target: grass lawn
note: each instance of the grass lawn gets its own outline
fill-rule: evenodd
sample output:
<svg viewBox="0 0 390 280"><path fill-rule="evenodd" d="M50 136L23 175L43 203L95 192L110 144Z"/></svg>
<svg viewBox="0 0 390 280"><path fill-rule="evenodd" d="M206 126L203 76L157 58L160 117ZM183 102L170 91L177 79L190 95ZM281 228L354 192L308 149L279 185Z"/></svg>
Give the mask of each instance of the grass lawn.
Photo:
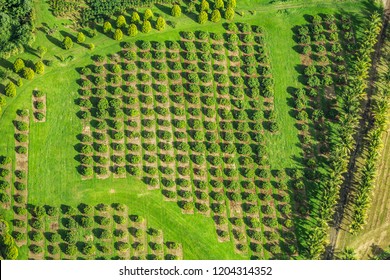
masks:
<svg viewBox="0 0 390 280"><path fill-rule="evenodd" d="M64 204L75 206L82 202L92 205L117 202L126 204L132 214L138 214L146 218L149 225L162 230L165 238L182 243L184 259L242 259L248 257L234 253L232 241L222 243L218 242L212 219L201 215L183 215L176 203L164 202L160 190L151 191L140 181L129 176L127 179L83 180L76 170L77 162L74 158L78 154L74 147L78 142L75 136L82 131L82 124L75 114L79 108L73 101L79 97L77 81L79 74L75 69L92 63L91 56L97 54L112 54L121 50L119 43L100 33L94 38L87 38L86 43L93 43L97 46L93 52L82 46L77 45L69 51L65 51L51 42L58 43L61 37L59 33L49 40L42 31L37 31L33 49L42 44L49 49L44 59L55 60L54 66L46 68L45 74L36 76L32 81L24 81L23 87L19 89L17 97L8 104L0 114L0 133L3 137L0 142L0 154L14 156L15 141L13 137L14 129L12 122L17 109L24 108L32 109L31 95L34 88L46 92L47 102L46 123L30 122L28 203L42 205L47 204L57 206ZM245 17L236 16L237 21L263 26L266 31L266 43L270 56L273 76L275 80L275 97L274 102L277 113L280 130L278 134L268 136L267 143L271 169L282 169L294 167L299 164L295 160L300 154L295 119L288 113L291 109L287 102L291 95L286 91L290 87L299 87L297 67L300 63L299 55L293 48L296 44L293 39L292 27L305 23L304 15L345 11L358 13L362 6L356 1L335 2L331 1L292 1L285 4L268 5L268 1L246 1L239 1L238 10L256 10L254 14L245 11ZM164 32L138 35L134 40L152 40L159 41L179 39L178 30L212 30L216 32L224 32L222 25L209 23L201 26L185 15L178 20L176 30L170 27ZM37 28L45 23L51 27L57 22L60 31L71 32L66 26L68 21L55 19L49 11L47 2L35 0ZM35 61L39 59L34 54L27 52L20 57ZM74 57L68 61L62 63L54 56ZM20 258L26 258L27 247L20 252ZM7 65L7 61L2 61L1 66ZM126 35L124 40L131 40ZM378 201L373 205L384 203ZM7 213L7 219L12 217ZM15 57L8 60L13 62ZM379 223L375 222L373 227Z"/></svg>

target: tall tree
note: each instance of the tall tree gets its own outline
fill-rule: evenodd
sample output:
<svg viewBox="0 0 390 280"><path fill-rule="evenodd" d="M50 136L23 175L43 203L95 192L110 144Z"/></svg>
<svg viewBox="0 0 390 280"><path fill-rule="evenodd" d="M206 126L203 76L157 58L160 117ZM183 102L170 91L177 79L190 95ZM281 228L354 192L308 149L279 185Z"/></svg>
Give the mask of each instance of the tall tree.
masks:
<svg viewBox="0 0 390 280"><path fill-rule="evenodd" d="M78 44L85 42L85 38L86 39L84 34L83 32L79 32L77 36L77 43L80 43Z"/></svg>
<svg viewBox="0 0 390 280"><path fill-rule="evenodd" d="M233 20L235 12L234 13L234 9L229 7L229 8L226 9L225 14L225 19L229 20Z"/></svg>
<svg viewBox="0 0 390 280"><path fill-rule="evenodd" d="M213 10L213 11L211 15L211 21L217 23L215 22L219 22L221 19L221 15L219 10L217 9Z"/></svg>
<svg viewBox="0 0 390 280"><path fill-rule="evenodd" d="M117 28L121 28L127 25L127 23L125 17L123 15L119 15L117 18L116 22Z"/></svg>
<svg viewBox="0 0 390 280"><path fill-rule="evenodd" d="M20 58L17 58L15 61L13 66L15 73L19 73L25 66L25 65L24 61Z"/></svg>
<svg viewBox="0 0 390 280"><path fill-rule="evenodd" d="M113 40L120 41L123 39L123 34L122 30L118 28L118 29L115 30L113 38L115 39Z"/></svg>
<svg viewBox="0 0 390 280"><path fill-rule="evenodd" d="M208 15L206 11L201 11L199 14L198 18L198 22L201 24L202 24L206 23L208 19Z"/></svg>
<svg viewBox="0 0 390 280"><path fill-rule="evenodd" d="M137 13L139 12L133 11L131 15L131 23L137 24L140 23L141 19L140 20L140 15Z"/></svg>
<svg viewBox="0 0 390 280"><path fill-rule="evenodd" d="M149 33L152 29L152 27L150 21L146 20L143 23L142 28L142 32L145 33Z"/></svg>
<svg viewBox="0 0 390 280"><path fill-rule="evenodd" d="M39 61L35 63L35 72L38 74L43 74L44 72L44 65L42 61Z"/></svg>
<svg viewBox="0 0 390 280"><path fill-rule="evenodd" d="M35 74L35 72L33 71L34 70L28 67L25 67L22 72L23 79L24 78L28 80L32 80L34 78Z"/></svg>
<svg viewBox="0 0 390 280"><path fill-rule="evenodd" d="M106 21L105 23L104 21L103 28L103 32L106 33L110 32L112 30L112 26L110 22Z"/></svg>
<svg viewBox="0 0 390 280"><path fill-rule="evenodd" d="M171 15L174 17L180 17L182 12L181 9L181 8L178 4L174 4L171 11Z"/></svg>
<svg viewBox="0 0 390 280"><path fill-rule="evenodd" d="M156 22L156 29L159 31L164 30L166 26L166 23L164 18L160 16L160 18L159 16Z"/></svg>
<svg viewBox="0 0 390 280"><path fill-rule="evenodd" d="M210 6L208 1L206 0L202 0L200 7L200 12L203 11L209 12L208 11L210 10Z"/></svg>
<svg viewBox="0 0 390 280"><path fill-rule="evenodd" d="M63 48L66 50L68 50L72 48L73 46L73 42L71 38L67 36L66 36L63 41L62 44Z"/></svg>
<svg viewBox="0 0 390 280"><path fill-rule="evenodd" d="M143 20L145 21L150 19L153 18L154 15L151 9L146 9L144 15Z"/></svg>
<svg viewBox="0 0 390 280"><path fill-rule="evenodd" d="M215 0L215 4L214 5L215 9L223 9L224 7L224 1L222 0Z"/></svg>
<svg viewBox="0 0 390 280"><path fill-rule="evenodd" d="M14 83L10 81L6 86L5 89L5 95L9 97L15 97L16 95L16 87Z"/></svg>
<svg viewBox="0 0 390 280"><path fill-rule="evenodd" d="M136 25L132 23L132 24L129 25L128 31L128 35L132 37L135 37L138 33L138 29Z"/></svg>

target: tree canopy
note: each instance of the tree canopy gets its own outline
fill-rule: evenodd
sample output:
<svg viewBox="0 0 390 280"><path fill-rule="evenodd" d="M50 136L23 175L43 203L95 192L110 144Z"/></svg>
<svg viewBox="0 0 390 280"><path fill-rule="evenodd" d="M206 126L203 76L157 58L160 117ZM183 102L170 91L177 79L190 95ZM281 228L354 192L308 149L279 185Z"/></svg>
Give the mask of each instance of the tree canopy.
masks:
<svg viewBox="0 0 390 280"><path fill-rule="evenodd" d="M31 20L33 3L32 5L32 0L14 0L12 1L0 1L0 56L6 57L23 52L25 46L30 44L33 40L33 36L32 32L33 28Z"/></svg>

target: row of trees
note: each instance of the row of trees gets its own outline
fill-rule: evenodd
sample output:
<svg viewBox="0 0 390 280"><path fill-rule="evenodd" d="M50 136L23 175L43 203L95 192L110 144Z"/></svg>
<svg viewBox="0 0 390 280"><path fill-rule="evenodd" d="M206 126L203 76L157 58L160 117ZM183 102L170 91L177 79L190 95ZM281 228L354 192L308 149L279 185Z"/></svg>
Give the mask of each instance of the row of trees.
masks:
<svg viewBox="0 0 390 280"><path fill-rule="evenodd" d="M7 222L1 216L0 221L0 253L1 257L0 259L4 259L13 260L17 259L18 255L18 249L12 236L9 232L9 226Z"/></svg>
<svg viewBox="0 0 390 280"><path fill-rule="evenodd" d="M91 22L103 23L103 21L115 14L145 6L150 6L155 3L172 4L178 1L172 0L118 0L108 1L100 0L94 1L90 0L87 1L88 7L81 9L81 24L86 25Z"/></svg>
<svg viewBox="0 0 390 280"><path fill-rule="evenodd" d="M371 193L375 185L375 177L377 174L377 162L380 156L380 151L382 147L382 137L388 126L388 115L390 108L390 93L389 89L390 83L390 78L388 74L390 67L389 61L385 59L390 54L389 32L387 32L385 42L381 49L382 53L378 69L379 74L378 80L373 91L373 95L370 110L370 119L367 120L368 132L364 141L363 163L354 174L360 178L355 181L353 197L351 201L352 217L350 227L350 232L355 233L361 229L365 225L367 218L367 212L370 206L370 201ZM380 14L372 14L371 20L366 28L364 37L367 48L361 49L362 62L359 66L364 65L368 74L368 69L366 65L370 65L370 58L373 46L377 43L377 38L378 34L381 29ZM362 75L366 75L363 71Z"/></svg>
<svg viewBox="0 0 390 280"><path fill-rule="evenodd" d="M300 123L299 127L302 132L300 139L304 150L305 173L299 171L300 174L293 183L297 193L298 211L303 214L307 213L305 197L306 196L305 185L312 184L318 186L313 193L308 194L313 198L306 201L313 207L311 218L305 221L310 223L305 229L304 234L300 234L300 241L305 250L304 254L309 258L319 258L326 242L326 235L327 223L332 217L334 202L332 199L337 199L337 189L327 186L327 172L333 168L329 166L329 162L324 162L320 157L316 157L317 149L313 141L315 137L321 142L321 153L328 154L328 149L326 145L324 137L319 137L315 135L310 135L308 122L313 122L315 128L319 134L323 134L324 129L329 130L324 124L332 125L333 115L329 114L328 110L323 110L323 99L318 96L324 88L332 85L332 77L328 75L333 71L331 66L327 63L332 62L342 63L344 60L339 61L335 59L337 53L332 53L330 61L323 47L326 37L320 38L326 32L326 28L322 28L323 24L322 18L315 15L312 19L313 26L320 26L321 31L316 33L316 28L310 28L306 25L298 28L298 41L304 50L302 54L313 56L317 52L319 58L328 58L320 61L327 64L320 67L313 65L306 66L303 71L306 79L307 89L300 89L296 91L294 95L295 99L294 105L296 118ZM327 170L321 174L318 170L323 164ZM315 42L313 50L310 43L312 36ZM314 108L309 119L309 106ZM325 76L329 76L330 83L325 83ZM330 118L325 124L323 117ZM342 87L336 87L336 90L341 91ZM324 193L326 196L325 204L323 198ZM324 15L326 23L328 16ZM334 21L330 20L329 26ZM335 98L331 96L333 103ZM313 37L313 33L318 34ZM308 102L311 98L313 102ZM328 187L332 192L328 191ZM316 201L315 205L312 201Z"/></svg>
<svg viewBox="0 0 390 280"><path fill-rule="evenodd" d="M33 67L30 66L30 67L26 65L26 63L23 59L19 58L17 59L16 59L13 65L13 69L15 73L28 80L32 80L34 77L35 73L38 74L43 74L45 69L44 63L40 60L33 64Z"/></svg>
<svg viewBox="0 0 390 280"><path fill-rule="evenodd" d="M144 219L136 215L125 216L126 206L123 204L115 203L110 206L103 203L96 205L95 207L88 204L80 203L77 208L66 205L61 205L61 207L45 206L31 206L28 210L33 217L27 222L31 229L27 234L23 232L23 228L27 227L27 223L21 220L14 220L14 225L17 229L12 234L16 240L21 241L28 238L30 242L29 251L34 254L41 254L47 249L48 253L57 258L61 251L68 256L73 257L81 253L85 258L95 258L102 253L104 257L111 254L113 249L118 252L126 252L132 247L134 251L142 254L146 251L146 246L143 242L145 235L150 236L150 240L155 238L162 237L162 231L152 228L146 230L139 228ZM151 242L147 242L149 247L156 255L152 258L156 258L163 253L163 242ZM45 232L45 228L48 228L47 223L52 221L52 217L57 217L61 222L61 229L56 231L49 232ZM79 237L85 229L91 230L93 235L97 238L97 242L85 241L80 241ZM169 251L180 249L179 243L169 241L164 243ZM45 238L49 244L46 248L41 245ZM130 235L133 242L123 241ZM22 214L27 214L27 209L24 208L17 211L26 211ZM131 223L131 227L126 228L129 221ZM110 214L115 209L115 215ZM114 224L119 225L112 229Z"/></svg>
<svg viewBox="0 0 390 280"><path fill-rule="evenodd" d="M61 43L62 48L66 50L73 48L74 44L72 37L67 36L66 35ZM77 43L82 45L86 40L86 37L83 31L79 31L77 35L76 40ZM91 50L93 50L95 47L96 46L92 43L90 43L86 46Z"/></svg>
<svg viewBox="0 0 390 280"><path fill-rule="evenodd" d="M370 66L370 55L376 42L376 38L380 29L381 22L379 14L373 14L367 21L376 26L361 41L350 68L350 74L347 79L345 86L337 88L336 107L338 115L338 122L327 123L329 135L332 135L329 140L329 158L324 167L325 171L321 176L319 184L319 192L317 193L318 205L317 209L312 215L314 225L307 231L307 235L303 245L306 250L305 254L308 258L315 259L319 258L324 251L327 240L328 224L333 218L341 186L344 180L343 174L347 171L349 158L355 144L354 136L356 133L359 122L359 117L361 110L360 102L365 95L365 91L367 84L366 80Z"/></svg>
<svg viewBox="0 0 390 280"><path fill-rule="evenodd" d="M146 9L143 16L143 20L141 22L141 17L137 11L133 11L130 18L130 22L128 23L124 15L120 15L116 18L115 29L113 27L110 21L105 21L103 25L103 32L107 34L112 34L113 38L118 41L122 40L124 33L129 36L134 37L138 34L139 30L143 33L149 33L152 29L152 22L154 15L151 9ZM165 30L166 25L166 21L162 16L158 16L154 23L154 28L159 31Z"/></svg>
<svg viewBox="0 0 390 280"><path fill-rule="evenodd" d="M221 0L215 0L213 4L213 9L210 8L210 2L206 0L202 0L199 6L198 11L198 23L203 24L209 20L213 22L220 22L223 13L224 18L231 21L234 17L236 5L236 0L230 0L226 1L226 6L225 1ZM192 2L186 10L192 12L195 8L191 8Z"/></svg>
<svg viewBox="0 0 390 280"><path fill-rule="evenodd" d="M13 64L13 68L14 72L20 76L20 77L25 79L30 80L34 79L35 74L43 74L45 70L45 64L40 60L35 63L29 62L29 65L26 65L26 63L22 58L17 58ZM17 92L17 86L19 87L23 85L22 79L18 79L16 84L12 81L8 82L5 87L5 93L4 91L5 96L12 98L16 96ZM2 96L0 96L0 113L1 111L1 107L6 105L6 99Z"/></svg>
<svg viewBox="0 0 390 280"><path fill-rule="evenodd" d="M236 5L236 0L218 0L212 1L202 0L198 6L193 2L188 3L188 5L185 10L186 13L191 13L198 12L198 22L202 24L208 21L209 19L213 22L219 22L223 16L226 20L231 20L234 18ZM125 3L128 1L113 1L103 3L100 1L90 1L90 9L83 9L82 13L81 22L85 25L90 22L94 21L99 23L111 17L116 13L120 12L122 13L130 8L130 7L135 8L134 3ZM133 10L130 17L130 24L135 24L130 27L134 28L134 26L141 25L140 30L145 33L144 30L147 30L148 23L152 18L150 9L146 9L146 11L142 18L142 22L140 16L136 10ZM182 13L182 6L174 2L175 1L166 1L167 2L173 2L170 13L174 17L180 17ZM155 25L157 30L162 30L160 22L162 17L160 16Z"/></svg>
<svg viewBox="0 0 390 280"><path fill-rule="evenodd" d="M9 178L11 174L11 172L8 167L11 162L11 158L4 156L0 156L0 203L5 204L9 203L11 199L10 198L10 180Z"/></svg>

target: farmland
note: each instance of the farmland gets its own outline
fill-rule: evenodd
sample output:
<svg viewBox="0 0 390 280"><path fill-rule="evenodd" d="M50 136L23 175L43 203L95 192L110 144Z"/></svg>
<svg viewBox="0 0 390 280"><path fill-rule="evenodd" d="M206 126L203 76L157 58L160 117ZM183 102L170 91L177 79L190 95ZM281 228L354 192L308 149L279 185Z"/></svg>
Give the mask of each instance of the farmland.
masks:
<svg viewBox="0 0 390 280"><path fill-rule="evenodd" d="M335 212L340 207L349 166L359 139L359 122L370 96L366 92L372 60L365 61L374 51L381 24L380 10L367 1L236 1L197 1L193 8L186 0L180 6L180 14L169 2L129 8L102 16L93 9L88 14L74 1L36 1L32 2L35 12L35 42L22 53L0 58L3 79L0 89L3 104L0 112L1 214L8 227L20 259L315 259L324 257ZM386 190L386 153L380 158L378 188ZM349 247L358 249L345 231L340 237L339 250ZM386 216L388 209L379 207L381 196L376 193L371 210ZM354 205L358 184L352 188L348 205ZM385 225L385 218L373 225L375 229ZM75 24L79 20L93 22L87 26ZM203 24L202 11L208 17ZM232 19L228 9L234 10Z"/></svg>

